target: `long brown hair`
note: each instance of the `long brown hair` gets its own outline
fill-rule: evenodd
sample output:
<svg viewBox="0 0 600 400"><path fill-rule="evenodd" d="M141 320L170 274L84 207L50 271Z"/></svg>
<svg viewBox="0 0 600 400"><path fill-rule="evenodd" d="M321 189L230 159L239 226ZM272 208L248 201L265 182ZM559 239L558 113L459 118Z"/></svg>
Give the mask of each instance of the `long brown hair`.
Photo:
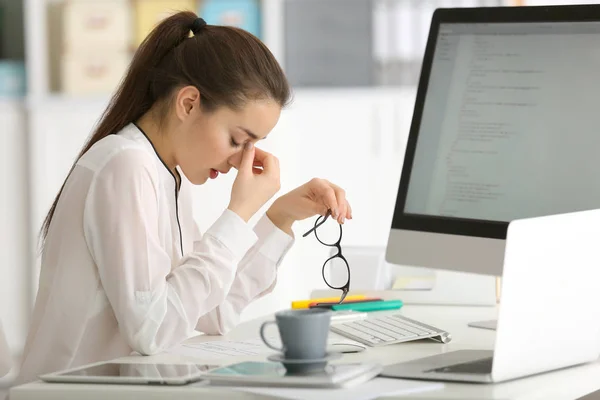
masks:
<svg viewBox="0 0 600 400"><path fill-rule="evenodd" d="M252 34L238 28L198 24L197 15L187 10L172 15L158 24L138 48L124 78L111 99L96 128L83 147L71 169L71 173L79 158L101 139L118 132L130 123L136 121L156 104L167 106L175 88L190 85L195 86L201 94L201 107L208 112L222 106L238 109L249 99L271 98L283 107L290 101L290 87L280 66L268 48ZM46 238L57 204L65 185L64 182L44 221L41 232L42 238ZM161 119L168 107L162 107ZM191 37L193 27L197 32Z"/></svg>

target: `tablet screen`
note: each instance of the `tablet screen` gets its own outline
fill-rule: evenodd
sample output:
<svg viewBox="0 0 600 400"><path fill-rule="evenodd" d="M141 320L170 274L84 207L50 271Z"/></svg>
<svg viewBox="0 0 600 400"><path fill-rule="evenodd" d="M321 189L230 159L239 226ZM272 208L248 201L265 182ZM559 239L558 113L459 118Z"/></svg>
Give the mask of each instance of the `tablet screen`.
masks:
<svg viewBox="0 0 600 400"><path fill-rule="evenodd" d="M214 369L209 372L210 376L220 376L260 378L274 378L299 376L299 374L289 374L283 365L277 362L270 362L248 361ZM334 376L347 371L351 371L355 366L351 364L345 365L331 365L324 369L304 373L300 374L305 377L310 375L313 378L323 378L328 379Z"/></svg>
<svg viewBox="0 0 600 400"><path fill-rule="evenodd" d="M249 376L272 377L280 377L286 375L286 371L282 364L270 362L241 362L241 363L219 368L211 371L211 375L236 376Z"/></svg>
<svg viewBox="0 0 600 400"><path fill-rule="evenodd" d="M214 365L192 364L146 364L136 363L132 364L124 363L109 363L91 366L63 373L60 375L67 376L84 376L107 377L132 377L155 378L167 379L170 378L180 378L198 374L219 367Z"/></svg>

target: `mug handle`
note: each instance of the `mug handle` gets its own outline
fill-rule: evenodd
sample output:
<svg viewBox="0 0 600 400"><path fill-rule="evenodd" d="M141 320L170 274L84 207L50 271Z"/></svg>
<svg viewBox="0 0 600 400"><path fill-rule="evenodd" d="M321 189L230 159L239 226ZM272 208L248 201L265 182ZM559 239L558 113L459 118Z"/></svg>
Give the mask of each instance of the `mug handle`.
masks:
<svg viewBox="0 0 600 400"><path fill-rule="evenodd" d="M276 322L274 321L265 321L261 326L260 331L260 335L262 340L265 344L267 346L272 349L277 351L284 352L284 347L278 348L269 343L266 338L265 333L265 328L270 324L276 324Z"/></svg>

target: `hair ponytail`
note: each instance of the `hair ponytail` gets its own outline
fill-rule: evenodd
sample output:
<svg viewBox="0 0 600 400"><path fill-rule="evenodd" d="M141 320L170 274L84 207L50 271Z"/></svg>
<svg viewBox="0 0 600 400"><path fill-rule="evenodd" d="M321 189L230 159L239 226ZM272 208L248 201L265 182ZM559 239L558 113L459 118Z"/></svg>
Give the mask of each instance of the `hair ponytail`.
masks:
<svg viewBox="0 0 600 400"><path fill-rule="evenodd" d="M80 157L95 143L106 136L116 133L122 129L128 124L135 121L151 108L155 100L147 95L151 93L152 73L167 54L189 37L192 25L197 17L193 12L181 12L171 16L158 25L141 44L133 58L128 71L112 98L106 110L102 116L100 123L94 133L88 141L81 152Z"/></svg>
<svg viewBox="0 0 600 400"><path fill-rule="evenodd" d="M148 95L150 91L152 69L156 67L165 56L188 37L193 23L197 17L193 12L180 12L169 17L159 24L140 45L133 58L126 74L110 101L108 106L102 115L98 125L83 147L70 170L69 176L73 170L77 162L95 143L108 136L116 133L148 111L154 102ZM42 225L42 238L45 239L57 204L66 183L65 179Z"/></svg>
<svg viewBox="0 0 600 400"><path fill-rule="evenodd" d="M135 122L158 102L167 98L178 85L194 85L202 93L201 104L209 110L221 105L235 107L247 98L270 97L283 106L289 101L290 91L287 81L278 63L264 44L248 32L232 27L206 25L204 21L199 27L197 14L189 11L184 11L172 15L159 23L137 49L126 74L110 101L96 128L81 150L69 173L73 171L78 160L96 143L109 135L117 133L131 122ZM43 223L41 232L42 240L46 238L57 204L65 185L64 182ZM197 33L190 38L192 30Z"/></svg>

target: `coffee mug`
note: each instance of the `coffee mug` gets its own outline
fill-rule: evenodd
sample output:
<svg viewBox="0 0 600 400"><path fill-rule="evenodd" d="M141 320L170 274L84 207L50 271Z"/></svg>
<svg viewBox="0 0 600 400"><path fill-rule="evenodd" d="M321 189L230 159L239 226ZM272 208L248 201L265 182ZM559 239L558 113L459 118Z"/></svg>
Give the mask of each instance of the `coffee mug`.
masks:
<svg viewBox="0 0 600 400"><path fill-rule="evenodd" d="M275 321L267 321L262 324L260 330L260 335L263 341L269 348L282 352L286 359L323 359L326 355L327 341L329 332L331 317L331 310L320 308L314 308L310 309L296 309L280 311L275 314ZM282 347L277 347L269 343L265 336L265 328L271 324L276 324L278 328L282 344Z"/></svg>

